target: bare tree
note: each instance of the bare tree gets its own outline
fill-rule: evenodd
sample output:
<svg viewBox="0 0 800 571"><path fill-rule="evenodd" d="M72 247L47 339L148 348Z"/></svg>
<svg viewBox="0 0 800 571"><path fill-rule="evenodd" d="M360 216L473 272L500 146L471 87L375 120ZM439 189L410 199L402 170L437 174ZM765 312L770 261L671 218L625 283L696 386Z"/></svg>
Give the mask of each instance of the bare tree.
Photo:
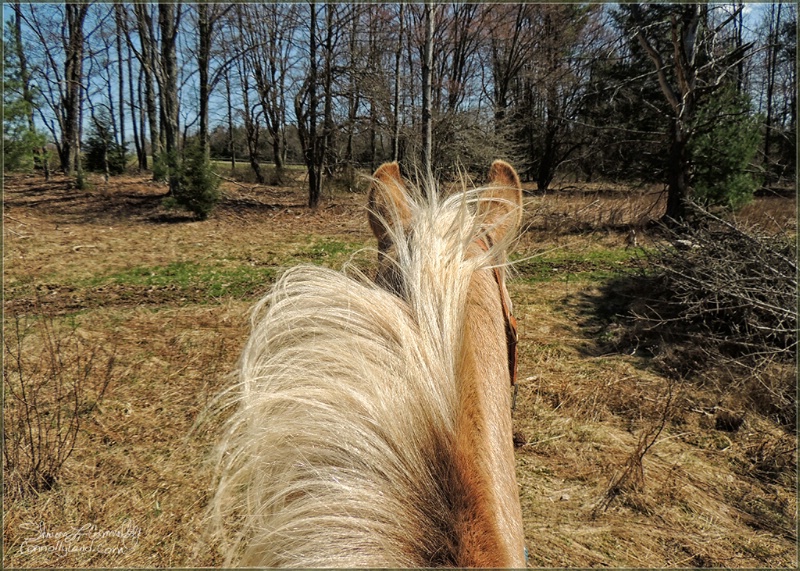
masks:
<svg viewBox="0 0 800 571"><path fill-rule="evenodd" d="M324 39L320 42L317 20L317 2L311 2L309 24L309 64L306 76L301 87L295 97L295 112L297 120L298 133L308 174L309 186L309 207L317 208L321 195L323 167L325 166L329 147L334 136L333 109L333 80L334 50L337 44L338 32L337 8L331 3L325 3L325 22ZM323 99L323 109L322 124L319 123L320 94ZM323 68L320 73L320 62Z"/></svg>
<svg viewBox="0 0 800 571"><path fill-rule="evenodd" d="M180 5L164 3L158 5L159 25L161 36L161 65L158 73L163 124L165 136L166 166L167 165L170 194L174 194L180 182L180 158L178 152L178 136L179 132L178 117L178 72L176 47L181 11Z"/></svg>
<svg viewBox="0 0 800 571"><path fill-rule="evenodd" d="M294 31L293 20L295 7L275 4L243 7L248 17L241 21L240 31L244 41L243 57L246 57L254 80L260 106L264 114L265 124L271 140L276 183L282 179L286 149L286 102L285 104L289 53Z"/></svg>
<svg viewBox="0 0 800 571"><path fill-rule="evenodd" d="M153 22L150 7L144 4L134 3L134 9L140 45L138 51L129 38L129 47L136 55L139 62L141 74L144 81L144 93L147 121L149 127L151 151L154 163L162 153L162 147L160 133L158 125L158 113L154 83L156 79L156 68L157 46L153 26ZM144 141L144 129L142 129L142 140Z"/></svg>
<svg viewBox="0 0 800 571"><path fill-rule="evenodd" d="M401 83L400 78L404 33L404 11L405 5L402 1L399 6L398 19L399 27L395 52L394 79L393 120L392 153L392 158L395 162L400 160L400 129L401 125L400 120L400 95Z"/></svg>
<svg viewBox="0 0 800 571"><path fill-rule="evenodd" d="M322 87L324 99L323 104L323 131L320 140L320 147L318 151L320 156L320 173L324 168L330 174L332 162L330 155L333 145L335 134L333 119L333 87L334 73L333 69L334 61L334 37L337 33L338 26L336 20L337 10L336 5L330 2L325 2L325 32Z"/></svg>
<svg viewBox="0 0 800 571"><path fill-rule="evenodd" d="M115 4L114 8L115 18L115 43L117 59L118 89L119 136L118 141L123 150L126 146L125 115L125 85L124 83L125 73L122 42L123 42L122 31L118 14L120 13Z"/></svg>
<svg viewBox="0 0 800 571"><path fill-rule="evenodd" d="M217 70L211 70L212 51L217 29L222 18L232 9L233 5L198 3L195 7L197 14L198 36L197 63L198 68L199 110L198 114L199 124L199 137L204 156L208 159L210 155L209 138L209 101L211 93L224 75L224 68L231 64L226 60ZM234 59L239 54L234 54Z"/></svg>
<svg viewBox="0 0 800 571"><path fill-rule="evenodd" d="M242 118L248 155L248 161L258 184L262 184L266 181L260 167L260 130L256 107L250 103L251 89L250 79L252 75L251 57L244 56L234 61L241 88L242 103L240 114ZM245 6L241 4L235 4L238 34L232 40L238 42L237 51L245 55L250 48L249 44L242 31L246 29L245 20L248 16L245 10ZM229 116L233 114L229 111Z"/></svg>
<svg viewBox="0 0 800 571"><path fill-rule="evenodd" d="M228 127L228 150L231 163L231 177L234 177L236 173L236 153L234 141L233 107L231 92L231 70L230 67L225 69L224 75L224 79L226 98L226 104Z"/></svg>
<svg viewBox="0 0 800 571"><path fill-rule="evenodd" d="M320 192L320 174L317 168L317 108L318 104L317 91L317 25L316 2L310 2L309 31L309 66L307 75L295 96L294 104L298 133L309 182L309 207L315 207L318 203Z"/></svg>
<svg viewBox="0 0 800 571"><path fill-rule="evenodd" d="M128 13L123 3L119 2L114 4L115 23L117 34L117 48L119 60L119 67L120 81L119 85L120 107L120 122L124 122L124 106L123 61L125 61L128 79L129 112L130 111L132 134L139 170L147 170L147 157L144 142L144 132L140 134L139 123L137 119L137 110L134 90L132 52L130 48L130 28L128 24ZM127 38L125 44L128 51L126 59L122 54L122 44L123 38ZM122 144L125 144L123 135Z"/></svg>
<svg viewBox="0 0 800 571"><path fill-rule="evenodd" d="M80 157L81 127L80 123L82 96L84 32L83 27L89 5L85 3L65 4L67 20L68 39L66 53L65 78L67 85L63 104L66 130L63 135L63 139L67 148L65 170L69 176L80 175L81 169Z"/></svg>
<svg viewBox="0 0 800 571"><path fill-rule="evenodd" d="M495 130L502 129L506 119L513 82L519 78L520 74L530 57L533 44L533 34L529 33L529 28L532 18L532 5L521 3L516 5L504 4L487 6L487 19L489 26L489 45L492 70L491 100L494 108Z"/></svg>
<svg viewBox="0 0 800 571"><path fill-rule="evenodd" d="M772 2L764 12L759 30L765 45L763 60L759 62L764 75L760 83L765 118L764 123L763 154L767 183L774 183L782 176L793 171L796 163L796 141L795 137L796 117L796 55L797 45L796 6L790 3Z"/></svg>
<svg viewBox="0 0 800 571"><path fill-rule="evenodd" d="M425 4L425 19L424 52L422 68L422 135L423 145L422 160L423 172L427 175L429 180L432 178L432 152L433 148L431 87L433 63L433 44L435 7L433 3L429 2Z"/></svg>

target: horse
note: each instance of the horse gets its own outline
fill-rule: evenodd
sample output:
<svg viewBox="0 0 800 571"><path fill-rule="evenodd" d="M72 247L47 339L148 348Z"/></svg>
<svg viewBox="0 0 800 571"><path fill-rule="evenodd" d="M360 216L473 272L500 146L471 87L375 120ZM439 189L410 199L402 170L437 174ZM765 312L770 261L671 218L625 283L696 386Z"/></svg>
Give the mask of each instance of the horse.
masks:
<svg viewBox="0 0 800 571"><path fill-rule="evenodd" d="M252 311L250 336L241 354L232 409L216 451L217 481L209 513L224 541L230 543L226 565L269 567L525 567L526 552L512 438L511 394L516 374L516 326L505 281L507 254L520 229L523 196L517 172L503 160L492 163L487 185L442 197L428 180L424 187L405 183L397 163L384 163L373 175L368 195L368 222L378 242L378 270L374 279L356 270L338 271L304 264L287 270Z"/></svg>

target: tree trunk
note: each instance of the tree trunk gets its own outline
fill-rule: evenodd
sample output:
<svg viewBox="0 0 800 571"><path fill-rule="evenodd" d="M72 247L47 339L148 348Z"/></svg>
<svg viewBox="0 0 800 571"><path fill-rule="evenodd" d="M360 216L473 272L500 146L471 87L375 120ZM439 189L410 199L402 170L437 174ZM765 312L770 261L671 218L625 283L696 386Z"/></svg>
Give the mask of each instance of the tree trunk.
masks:
<svg viewBox="0 0 800 571"><path fill-rule="evenodd" d="M258 184L264 184L265 180L262 172L260 168L258 143L259 145L259 129L252 116L249 101L249 91L248 70L245 68L241 74L242 84L243 107L245 134L247 143L249 163L253 171Z"/></svg>
<svg viewBox="0 0 800 571"><path fill-rule="evenodd" d="M80 156L80 125L82 101L82 69L84 36L83 25L88 9L88 5L67 3L66 7L68 37L65 66L65 79L67 83L63 106L66 114L65 131L62 136L65 152L63 158L67 161L62 166L69 177L76 176L79 180L82 175Z"/></svg>
<svg viewBox="0 0 800 571"><path fill-rule="evenodd" d="M764 157L767 179L771 178L772 173L770 168L771 162L770 158L772 137L773 111L773 99L775 79L777 64L777 57L779 48L778 41L778 36L780 32L781 7L782 3L776 3L772 2L769 23L770 28L768 36L768 50L767 83L765 128L764 139Z"/></svg>
<svg viewBox="0 0 800 571"><path fill-rule="evenodd" d="M225 75L226 99L228 123L228 149L230 157L231 171L231 177L235 179L236 169L236 161L234 139L234 132L232 112L231 92L230 83L230 70L226 68Z"/></svg>
<svg viewBox="0 0 800 571"><path fill-rule="evenodd" d="M667 223L682 222L686 214L686 208L691 192L691 164L688 147L692 134L690 130L696 113L697 46L696 41L697 33L703 11L699 4L685 4L674 8L671 17L671 46L675 55L673 63L674 80L670 80L666 73L664 60L644 33L640 9L636 5L632 5L632 15L641 27L637 33L637 40L655 66L660 88L673 113L669 130L670 144L668 171L668 199L667 210L664 216Z"/></svg>
<svg viewBox="0 0 800 571"><path fill-rule="evenodd" d="M260 103L265 117L265 123L271 139L272 157L275 168L275 182L282 180L284 165L284 108L283 86L285 79L285 70L282 51L284 46L284 31L280 26L285 25L280 16L280 6L272 5L265 10L261 9L250 12L249 21L243 31L247 33L246 41L253 45L262 45L266 47L247 51L248 62L252 65L252 74L255 81Z"/></svg>
<svg viewBox="0 0 800 571"><path fill-rule="evenodd" d="M141 170L147 170L148 166L147 159L147 146L146 135L147 129L146 104L142 94L142 85L145 80L144 69L140 66L137 87L137 96L139 115L139 124L141 154L139 162Z"/></svg>
<svg viewBox="0 0 800 571"><path fill-rule="evenodd" d="M394 88L393 113L392 161L400 161L400 76L404 29L404 9L405 5L402 1L399 6L399 29L397 45L395 55Z"/></svg>
<svg viewBox="0 0 800 571"><path fill-rule="evenodd" d="M432 125L431 102L431 89L433 58L434 9L434 5L429 1L425 6L425 23L424 58L422 68L422 128L423 150L422 155L423 171L429 180L432 180Z"/></svg>
<svg viewBox="0 0 800 571"><path fill-rule="evenodd" d="M323 133L321 139L321 149L319 150L318 167L321 176L326 171L329 177L332 173L329 171L334 167L334 162L329 155L330 150L333 146L334 135L333 112L333 94L332 90L333 78L333 47L332 40L334 32L333 11L335 6L330 2L325 2L326 18L326 30L323 88L324 92L323 113Z"/></svg>
<svg viewBox="0 0 800 571"><path fill-rule="evenodd" d="M260 168L259 155L259 143L260 133L258 125L253 116L250 104L250 83L249 79L252 74L250 67L251 58L242 57L235 60L241 87L243 120L248 157L248 161L258 184L264 184L265 180ZM245 6L241 4L235 4L239 30L245 30ZM247 47L243 34L239 34L240 40L239 50L245 51Z"/></svg>
<svg viewBox="0 0 800 571"><path fill-rule="evenodd" d="M556 147L556 126L552 124L549 115L545 125L544 143L542 155L539 162L539 167L537 173L537 191L546 191L554 178L554 173L557 166Z"/></svg>
<svg viewBox="0 0 800 571"><path fill-rule="evenodd" d="M351 21L349 51L349 72L348 107L348 117L346 129L347 131L344 161L348 169L352 169L354 160L354 152L353 143L356 123L357 121L357 110L360 102L358 80L360 73L358 66L360 55L358 51L357 34L360 23L360 15L357 5L351 5L351 12L350 17Z"/></svg>
<svg viewBox="0 0 800 571"><path fill-rule="evenodd" d="M128 82L130 106L130 113L131 119L133 140L137 157L138 168L140 172L147 169L147 162L146 153L144 149L143 133L140 135L138 124L139 117L137 117L132 68L132 59L129 52L127 62Z"/></svg>
<svg viewBox="0 0 800 571"><path fill-rule="evenodd" d="M668 173L667 207L665 217L667 223L679 222L685 219L690 192L690 187L689 183L691 174L687 140L677 121L673 121L670 130L670 143Z"/></svg>
<svg viewBox="0 0 800 571"><path fill-rule="evenodd" d="M14 29L14 49L19 62L20 74L20 79L22 91L22 98L26 105L26 112L28 128L32 133L35 132L34 109L33 95L30 88L30 74L28 68L26 56L22 41L22 17L21 4L15 1L13 8L15 14ZM46 147L33 149L34 167L42 167L45 180L49 180L49 168Z"/></svg>
<svg viewBox="0 0 800 571"><path fill-rule="evenodd" d="M158 122L159 113L156 102L156 94L154 89L155 71L156 44L153 31L152 21L148 5L136 3L134 8L141 45L141 52L137 54L140 64L140 68L144 76L145 98L145 105L150 138L150 150L154 163L162 153L162 148ZM146 140L143 127L142 132L142 141Z"/></svg>
<svg viewBox="0 0 800 571"><path fill-rule="evenodd" d="M120 16L121 4L115 4L116 35L116 48L118 60L118 75L119 127L119 143L122 150L126 148L125 115L125 100L124 96L125 92L124 85L125 72L122 44L122 39L124 34Z"/></svg>
<svg viewBox="0 0 800 571"><path fill-rule="evenodd" d="M209 102L209 65L211 46L211 38L213 31L213 23L209 18L209 5L202 2L197 4L198 16L198 54L197 58L199 77L199 137L204 156L207 161L210 157L210 149L208 128Z"/></svg>
<svg viewBox="0 0 800 571"><path fill-rule="evenodd" d="M170 194L175 194L180 184L180 159L178 151L178 135L179 131L178 118L178 75L176 49L177 30L180 12L176 12L176 6L168 3L162 3L158 5L159 11L159 25L161 33L161 58L163 69L161 92L163 125Z"/></svg>
<svg viewBox="0 0 800 571"><path fill-rule="evenodd" d="M309 106L309 117L308 138L305 150L306 163L309 177L309 207L314 209L318 206L321 190L321 174L317 166L321 161L318 156L320 151L318 142L317 125L317 108L318 104L317 87L317 47L316 2L311 2L309 45L310 49L310 62L308 84Z"/></svg>

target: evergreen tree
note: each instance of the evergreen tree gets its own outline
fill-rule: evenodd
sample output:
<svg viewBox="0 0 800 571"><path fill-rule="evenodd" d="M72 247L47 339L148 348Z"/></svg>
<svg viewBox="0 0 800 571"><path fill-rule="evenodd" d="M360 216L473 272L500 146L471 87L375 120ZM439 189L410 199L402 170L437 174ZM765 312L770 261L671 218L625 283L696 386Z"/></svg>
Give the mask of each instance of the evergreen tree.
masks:
<svg viewBox="0 0 800 571"><path fill-rule="evenodd" d="M693 139L690 145L690 153L693 164L693 177L694 199L708 206L722 206L734 210L739 208L751 200L754 192L760 184L752 171L752 165L761 142L759 120L751 114L748 97L737 94L734 85L718 92L699 109Z"/></svg>
<svg viewBox="0 0 800 571"><path fill-rule="evenodd" d="M13 43L13 39L8 38L12 33L10 21L5 29L5 36L2 40L3 56L4 60L3 79L4 84L3 93L3 144L4 170L31 170L34 165L34 152L44 146L46 138L33 127L31 119L36 93L28 89L28 98L24 96L25 91L21 74L20 63L15 50L9 49Z"/></svg>
<svg viewBox="0 0 800 571"><path fill-rule="evenodd" d="M214 172L210 161L201 142L197 141L186 146L186 155L180 164L179 183L174 188L172 194L165 199L165 204L169 207L181 207L193 213L199 220L205 220L219 201L219 186L220 180Z"/></svg>
<svg viewBox="0 0 800 571"><path fill-rule="evenodd" d="M598 146L606 159L603 166L631 178L654 182L661 181L668 185L667 219L681 220L691 199L736 208L752 195L755 180L745 173L754 153L753 138L758 136L753 116L745 100L735 97L736 73L729 73L752 47L747 44L730 48L722 39L723 27L711 24L711 6L696 4L666 4L626 5L613 10L613 18L622 36L629 39L619 54L619 61L600 69L596 83L592 122L602 131L604 124L614 126L601 136Z"/></svg>
<svg viewBox="0 0 800 571"><path fill-rule="evenodd" d="M110 126L110 119L106 113L94 118L92 132L85 144L85 168L90 171L101 172L106 172L110 175L119 175L124 173L127 163L126 147L115 142Z"/></svg>

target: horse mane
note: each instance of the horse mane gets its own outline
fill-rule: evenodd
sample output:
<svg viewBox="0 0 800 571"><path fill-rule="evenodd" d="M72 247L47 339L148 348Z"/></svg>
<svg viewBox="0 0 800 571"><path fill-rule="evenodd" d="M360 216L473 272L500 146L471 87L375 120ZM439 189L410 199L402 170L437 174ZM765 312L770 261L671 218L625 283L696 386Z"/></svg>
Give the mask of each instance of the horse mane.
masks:
<svg viewBox="0 0 800 571"><path fill-rule="evenodd" d="M395 250L391 259L400 278L399 291L391 292L357 272L302 265L286 271L251 315L252 333L239 360L237 385L229 391L228 403L233 409L216 452L217 490L208 509L215 529L227 545L226 566L234 562L247 566L358 567L456 566L458 545L452 526L458 486L452 459L459 392L456 376L467 289L473 272L503 262L506 244L495 244L485 253L465 255L470 244L489 230L475 213L481 188L441 198L430 190L426 199L417 187L410 198L410 232L397 223L390 231ZM224 531L231 526L239 530L231 535Z"/></svg>

